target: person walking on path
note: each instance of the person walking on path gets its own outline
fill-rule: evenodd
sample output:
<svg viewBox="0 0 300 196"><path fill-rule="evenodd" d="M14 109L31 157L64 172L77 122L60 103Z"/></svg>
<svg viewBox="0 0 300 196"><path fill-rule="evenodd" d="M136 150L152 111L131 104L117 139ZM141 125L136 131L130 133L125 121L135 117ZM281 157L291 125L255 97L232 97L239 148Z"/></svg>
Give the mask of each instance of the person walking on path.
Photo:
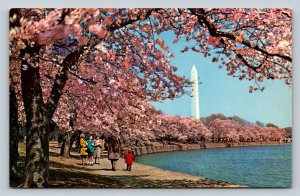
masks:
<svg viewBox="0 0 300 196"><path fill-rule="evenodd" d="M127 164L127 171L131 171L133 162L135 157L133 152L130 148L127 153L124 154L125 163Z"/></svg>
<svg viewBox="0 0 300 196"><path fill-rule="evenodd" d="M107 140L108 148L108 158L111 162L113 172L114 171L116 170L116 167L118 159L120 158L121 144L119 137L114 134L113 134L109 136Z"/></svg>
<svg viewBox="0 0 300 196"><path fill-rule="evenodd" d="M94 149L94 144L93 137L94 136L90 135L88 140L87 140L88 156L88 163L89 165L93 165L94 163L93 159Z"/></svg>
<svg viewBox="0 0 300 196"><path fill-rule="evenodd" d="M97 136L96 137L94 141L94 148L95 146L94 157L95 161L94 163L96 164L100 164L100 158L102 150L103 142L100 138L101 137ZM97 162L98 159L98 163Z"/></svg>
<svg viewBox="0 0 300 196"><path fill-rule="evenodd" d="M86 164L87 154L88 156L87 149L87 142L85 138L85 136L86 135L82 134L80 136L80 154L82 161L82 165L85 165Z"/></svg>

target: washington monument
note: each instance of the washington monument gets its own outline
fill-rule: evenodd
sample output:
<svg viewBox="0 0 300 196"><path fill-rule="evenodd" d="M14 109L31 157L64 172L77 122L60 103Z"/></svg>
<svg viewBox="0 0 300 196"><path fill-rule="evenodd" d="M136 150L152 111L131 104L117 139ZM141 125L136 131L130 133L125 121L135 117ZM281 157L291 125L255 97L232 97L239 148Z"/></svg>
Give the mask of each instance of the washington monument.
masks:
<svg viewBox="0 0 300 196"><path fill-rule="evenodd" d="M195 65L193 65L191 72L192 90L192 98L191 107L192 115L195 119L199 119L200 121L200 115L199 100L198 83L198 73Z"/></svg>

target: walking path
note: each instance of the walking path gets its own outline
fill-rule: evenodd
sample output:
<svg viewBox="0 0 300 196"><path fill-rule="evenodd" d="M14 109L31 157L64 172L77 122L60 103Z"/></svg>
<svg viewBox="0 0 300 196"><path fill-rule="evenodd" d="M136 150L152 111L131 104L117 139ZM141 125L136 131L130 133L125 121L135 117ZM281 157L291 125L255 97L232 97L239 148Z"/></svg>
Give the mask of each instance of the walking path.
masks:
<svg viewBox="0 0 300 196"><path fill-rule="evenodd" d="M50 144L50 182L49 180L50 187L54 187L58 188L62 187L91 188L192 188L201 187L205 188L216 187L225 187L238 188L243 186L231 184L229 183L190 175L182 173L165 170L150 166L134 163L132 171L125 171L126 166L123 159L118 160L117 171L112 171L110 163L106 158L100 159L100 165L86 166L81 165L81 161L77 156L68 158L57 156L58 150L53 144Z"/></svg>

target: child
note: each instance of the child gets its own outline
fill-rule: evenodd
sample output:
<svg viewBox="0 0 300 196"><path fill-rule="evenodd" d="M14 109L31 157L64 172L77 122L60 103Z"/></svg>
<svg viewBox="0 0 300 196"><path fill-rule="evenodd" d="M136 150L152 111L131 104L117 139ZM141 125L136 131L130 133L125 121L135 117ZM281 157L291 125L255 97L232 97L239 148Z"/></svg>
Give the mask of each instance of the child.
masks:
<svg viewBox="0 0 300 196"><path fill-rule="evenodd" d="M133 161L135 157L131 149L129 149L127 153L124 154L125 163L127 164L127 171L131 171L132 166L133 162Z"/></svg>

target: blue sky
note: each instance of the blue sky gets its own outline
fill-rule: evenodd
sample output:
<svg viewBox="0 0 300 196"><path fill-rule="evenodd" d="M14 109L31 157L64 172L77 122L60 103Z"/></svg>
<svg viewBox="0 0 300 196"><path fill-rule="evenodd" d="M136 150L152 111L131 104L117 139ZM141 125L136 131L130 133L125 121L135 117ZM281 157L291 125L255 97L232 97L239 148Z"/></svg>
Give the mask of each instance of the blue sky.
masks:
<svg viewBox="0 0 300 196"><path fill-rule="evenodd" d="M248 90L250 85L254 85L254 82L245 80L241 81L237 79L227 75L225 68L219 69L218 68L219 63L212 63L211 58L204 58L202 54L189 51L185 53L181 53L180 50L186 45L185 41L181 41L174 45L172 43L174 36L172 32L168 32L158 36L163 38L170 51L175 54L175 58L171 58L171 64L178 66L177 74L190 79L190 72L193 65L195 64L198 70L199 78L199 82L203 82L199 86L200 108L201 117L205 117L211 114L221 113L227 116L231 116L236 115L249 121L254 122L258 120L264 123L272 122L280 127L292 126L292 88L288 87L283 81L277 80L265 80L262 84L265 88L264 92L258 91L251 94ZM191 116L191 97L187 95L181 97L173 100L166 100L162 103L151 103L154 107L161 110L165 113L170 115Z"/></svg>

